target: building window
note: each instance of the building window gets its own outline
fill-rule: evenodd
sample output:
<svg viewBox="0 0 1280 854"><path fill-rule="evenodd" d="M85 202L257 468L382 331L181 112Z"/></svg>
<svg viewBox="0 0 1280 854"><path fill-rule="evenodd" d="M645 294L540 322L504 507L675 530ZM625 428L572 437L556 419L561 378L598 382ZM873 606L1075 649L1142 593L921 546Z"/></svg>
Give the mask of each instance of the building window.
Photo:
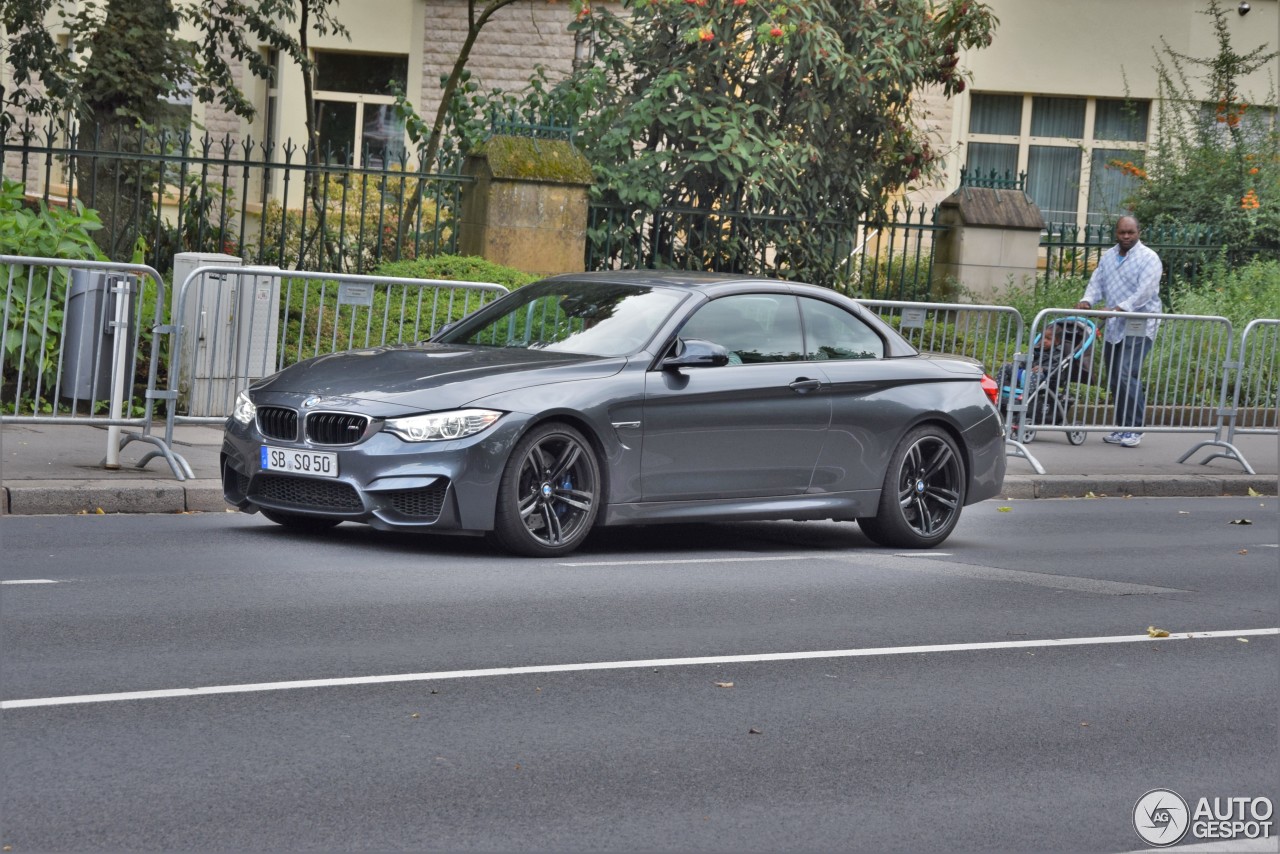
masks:
<svg viewBox="0 0 1280 854"><path fill-rule="evenodd" d="M1150 103L1116 99L1056 97L976 92L971 98L965 164L967 172L985 177L993 172L1000 176L1027 173L1027 192L1039 206L1047 222L1080 225L1108 220L1124 212L1124 203L1140 179L1149 130Z"/></svg>
<svg viewBox="0 0 1280 854"><path fill-rule="evenodd" d="M318 144L321 161L384 168L402 162L405 151L405 124L394 115L394 90L404 91L407 85L407 56L399 56L331 52L317 52L315 77Z"/></svg>

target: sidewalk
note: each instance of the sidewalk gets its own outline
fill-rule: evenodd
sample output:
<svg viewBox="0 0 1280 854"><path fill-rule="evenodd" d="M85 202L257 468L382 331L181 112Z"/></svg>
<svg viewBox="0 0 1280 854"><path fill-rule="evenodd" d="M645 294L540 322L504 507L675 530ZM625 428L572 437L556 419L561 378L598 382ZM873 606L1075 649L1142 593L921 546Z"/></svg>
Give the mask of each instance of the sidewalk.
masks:
<svg viewBox="0 0 1280 854"><path fill-rule="evenodd" d="M112 471L103 467L108 441L108 428L84 425L0 424L0 514L160 513L225 511L218 471L221 428L190 426L176 428L173 449L185 459L196 477L179 482L163 457L152 458L142 470L136 464L156 448L150 443L131 441L120 451L120 469ZM1244 495L1250 490L1276 496L1280 442L1275 435L1237 436L1237 447L1257 473L1249 476L1238 462L1221 457L1201 466L1200 462L1216 450L1204 447L1183 464L1176 460L1211 434L1147 433L1138 449L1103 444L1102 433L1091 433L1083 446L1069 446L1064 434L1044 431L1027 447L1047 472L1038 476L1028 461L1010 456L1003 495L1008 498L1048 498L1096 496L1193 496Z"/></svg>

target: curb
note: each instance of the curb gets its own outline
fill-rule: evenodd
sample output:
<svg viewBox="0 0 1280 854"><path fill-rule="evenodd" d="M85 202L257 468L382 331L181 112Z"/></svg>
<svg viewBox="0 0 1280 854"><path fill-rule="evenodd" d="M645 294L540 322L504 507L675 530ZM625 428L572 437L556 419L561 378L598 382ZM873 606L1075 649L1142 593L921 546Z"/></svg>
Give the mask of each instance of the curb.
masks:
<svg viewBox="0 0 1280 854"><path fill-rule="evenodd" d="M0 515L59 515L144 513L224 512L230 507L223 499L221 482L216 479L199 479L180 482L134 479L113 481L91 480L31 480L0 488ZM1277 496L1277 480L1269 475L1157 475L1135 476L1022 475L1006 476L1001 499L1101 498L1106 497L1208 497L1258 495Z"/></svg>
<svg viewBox="0 0 1280 854"><path fill-rule="evenodd" d="M32 480L4 487L0 503L0 515L68 515L106 513L153 513L222 512L228 507L223 498L221 481L213 479L166 482L153 480L132 479L112 482L97 480Z"/></svg>
<svg viewBox="0 0 1280 854"><path fill-rule="evenodd" d="M1005 475L1002 494L1005 498L1016 499L1114 497L1209 497L1249 495L1251 490L1260 495L1277 496L1277 479L1271 476L1242 474L1238 475L1142 475L1120 476L1036 475Z"/></svg>

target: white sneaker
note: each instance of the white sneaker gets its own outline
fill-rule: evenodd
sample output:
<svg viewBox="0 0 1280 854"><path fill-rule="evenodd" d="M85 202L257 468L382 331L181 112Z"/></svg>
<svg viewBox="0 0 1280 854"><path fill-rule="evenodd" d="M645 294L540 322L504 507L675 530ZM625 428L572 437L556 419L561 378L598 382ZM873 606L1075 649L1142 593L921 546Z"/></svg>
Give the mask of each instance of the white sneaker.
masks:
<svg viewBox="0 0 1280 854"><path fill-rule="evenodd" d="M1113 432L1103 437L1104 442L1112 444L1122 444L1126 434L1122 432Z"/></svg>
<svg viewBox="0 0 1280 854"><path fill-rule="evenodd" d="M1130 448L1139 446L1141 439L1141 434L1134 432L1125 432L1120 442L1123 447L1128 447Z"/></svg>

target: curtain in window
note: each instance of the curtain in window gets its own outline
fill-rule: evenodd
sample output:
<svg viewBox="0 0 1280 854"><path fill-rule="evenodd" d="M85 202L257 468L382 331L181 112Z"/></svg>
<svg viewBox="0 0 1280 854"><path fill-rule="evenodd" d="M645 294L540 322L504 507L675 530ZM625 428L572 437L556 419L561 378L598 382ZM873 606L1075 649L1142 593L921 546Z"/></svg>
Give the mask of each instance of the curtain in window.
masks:
<svg viewBox="0 0 1280 854"><path fill-rule="evenodd" d="M969 133L1015 136L1021 133L1021 115L1023 99L1022 95L1003 95L975 93L971 100Z"/></svg>
<svg viewBox="0 0 1280 854"><path fill-rule="evenodd" d="M1083 138L1086 101L1082 99L1043 97L1035 97L1032 104L1031 135L1041 137L1054 137L1078 139Z"/></svg>
<svg viewBox="0 0 1280 854"><path fill-rule="evenodd" d="M1041 146L1029 146L1027 191L1040 209L1046 222L1075 224L1081 175L1081 152L1075 147Z"/></svg>
<svg viewBox="0 0 1280 854"><path fill-rule="evenodd" d="M1138 102L1119 100L1109 100L1099 99L1096 106L1094 138L1101 140L1117 140L1145 142L1147 138L1149 118L1150 103L1145 101Z"/></svg>
<svg viewBox="0 0 1280 854"><path fill-rule="evenodd" d="M993 173L996 178L1017 178L1018 145L1014 144L1005 144L970 142L968 148L965 168L968 176L985 179L991 177Z"/></svg>
<svg viewBox="0 0 1280 854"><path fill-rule="evenodd" d="M396 116L394 105L364 104L363 112L362 156L373 166L381 168L400 161L405 152L404 140L405 132L405 121Z"/></svg>
<svg viewBox="0 0 1280 854"><path fill-rule="evenodd" d="M1092 224L1110 221L1132 212L1126 203L1136 191L1143 174L1144 152L1119 149L1094 149L1092 153L1087 221Z"/></svg>

